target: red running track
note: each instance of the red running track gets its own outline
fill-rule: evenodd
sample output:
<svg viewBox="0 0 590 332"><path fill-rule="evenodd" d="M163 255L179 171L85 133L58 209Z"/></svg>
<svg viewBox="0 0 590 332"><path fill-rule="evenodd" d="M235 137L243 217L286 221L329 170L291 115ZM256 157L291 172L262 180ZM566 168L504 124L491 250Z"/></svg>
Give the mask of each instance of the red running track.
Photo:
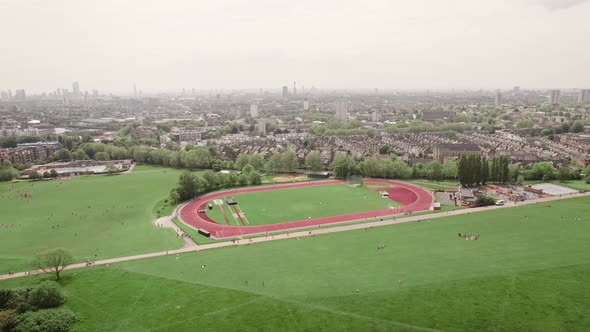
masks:
<svg viewBox="0 0 590 332"><path fill-rule="evenodd" d="M209 201L230 194L246 193L306 187L341 184L345 181L336 180L320 181L258 187L250 187L211 193L200 197L186 204L180 211L180 220L194 228L207 230L215 238L222 238L286 230L298 228L302 228L326 224L382 217L427 210L432 206L433 198L429 192L419 187L403 182L393 180L373 179L364 179L363 182L384 183L394 185L395 188L386 189L389 193L391 199L403 205L397 208L380 210L319 218L301 220L264 225L250 226L239 226L223 225L216 222L203 213L198 213L197 210L205 210Z"/></svg>

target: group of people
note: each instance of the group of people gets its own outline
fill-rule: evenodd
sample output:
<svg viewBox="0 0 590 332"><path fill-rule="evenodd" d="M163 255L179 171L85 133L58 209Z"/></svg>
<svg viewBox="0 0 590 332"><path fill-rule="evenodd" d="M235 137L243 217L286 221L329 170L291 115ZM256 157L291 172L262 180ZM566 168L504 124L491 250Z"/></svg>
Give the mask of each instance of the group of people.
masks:
<svg viewBox="0 0 590 332"><path fill-rule="evenodd" d="M474 234L462 233L464 234L458 233L458 236L461 238L468 240L478 240L480 236L479 234Z"/></svg>

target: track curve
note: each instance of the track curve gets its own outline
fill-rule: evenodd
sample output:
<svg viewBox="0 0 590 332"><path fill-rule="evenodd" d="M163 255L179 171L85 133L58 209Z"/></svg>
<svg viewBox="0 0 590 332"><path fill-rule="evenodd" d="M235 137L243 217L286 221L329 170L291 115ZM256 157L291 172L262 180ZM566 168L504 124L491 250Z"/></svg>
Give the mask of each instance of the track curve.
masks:
<svg viewBox="0 0 590 332"><path fill-rule="evenodd" d="M426 210L432 206L433 196L427 191L417 186L400 181L379 179L362 179L367 183L381 183L394 185L394 188L387 189L391 198L403 206L393 209L387 209L349 214L285 222L272 224L251 226L239 226L223 225L216 222L203 213L197 211L205 209L209 201L229 194L248 193L276 190L281 190L305 187L341 184L346 182L339 180L316 181L311 182L243 188L214 192L194 199L181 208L178 219L194 228L207 230L215 238L224 238L301 228L333 223L359 220L371 218L376 218Z"/></svg>

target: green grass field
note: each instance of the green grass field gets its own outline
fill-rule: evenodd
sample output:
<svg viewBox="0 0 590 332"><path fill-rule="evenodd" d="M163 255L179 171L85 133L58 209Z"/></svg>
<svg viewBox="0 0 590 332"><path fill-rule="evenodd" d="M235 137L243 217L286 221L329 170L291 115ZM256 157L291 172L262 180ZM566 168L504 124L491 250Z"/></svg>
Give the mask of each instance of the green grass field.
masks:
<svg viewBox="0 0 590 332"><path fill-rule="evenodd" d="M102 259L182 247L182 241L175 236L172 230L155 228L150 222L155 218L153 208L159 205L163 209L162 204L156 204L164 199L177 181L180 171L146 166L139 166L131 173L112 176L94 176L80 177L59 181L18 182L0 184L0 223L14 225L9 228L0 228L0 273L11 271L21 271L31 269L29 263L37 252L56 247L63 247L71 251L77 261ZM30 194L32 198L22 198L20 194Z"/></svg>
<svg viewBox="0 0 590 332"><path fill-rule="evenodd" d="M309 217L316 218L360 212L379 210L399 206L399 204L389 199L381 197L379 193L363 187L354 188L343 184L319 186L240 194L230 196L238 200L238 205L245 215L250 225L259 225L306 219ZM214 204L213 209L207 211L208 216L219 223L226 224L224 217L218 206ZM226 215L232 225L241 225L241 223L233 217L234 212L227 204L223 204Z"/></svg>
<svg viewBox="0 0 590 332"><path fill-rule="evenodd" d="M326 331L414 331L423 329L485 331L586 331L590 328L590 239L590 198L577 198L566 200L405 224L237 247L232 247L123 263L110 266L64 272L63 284L70 297L68 305L83 317L77 331ZM0 282L0 287L12 287L33 284L50 275L22 278ZM466 241L457 236L458 232L478 233L482 237L476 241ZM385 249L377 250L376 245L384 245Z"/></svg>

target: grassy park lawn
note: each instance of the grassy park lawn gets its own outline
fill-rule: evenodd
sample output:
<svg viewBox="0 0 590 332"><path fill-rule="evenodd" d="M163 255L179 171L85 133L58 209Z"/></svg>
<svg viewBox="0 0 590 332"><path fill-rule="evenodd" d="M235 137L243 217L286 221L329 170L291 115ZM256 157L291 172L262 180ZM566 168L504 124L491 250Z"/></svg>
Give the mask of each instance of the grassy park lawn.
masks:
<svg viewBox="0 0 590 332"><path fill-rule="evenodd" d="M457 190L460 184L456 181L448 180L435 181L421 180L414 180L412 181L406 181L408 182L415 185L420 186L427 189L441 189L446 190L450 189Z"/></svg>
<svg viewBox="0 0 590 332"><path fill-rule="evenodd" d="M228 195L237 200L239 208L245 215L249 225L259 225L307 219L308 217L317 218L361 212L379 210L399 206L399 204L389 199L381 197L379 193L364 187L355 188L342 184L330 185L247 193ZM207 210L208 215L219 223L226 224L223 214L217 205L213 204L213 210ZM241 223L233 217L233 209L224 203L223 206L227 217L231 225L241 225Z"/></svg>
<svg viewBox="0 0 590 332"><path fill-rule="evenodd" d="M205 331L412 331L428 328L439 330L501 330L505 331L548 330L582 331L590 329L590 236L590 198L576 198L559 201L390 226L197 252L64 272L63 284L70 297L68 305L83 317L77 331L194 331L196 326ZM13 287L34 284L50 275L42 275L0 282L0 287ZM476 241L467 241L456 236L459 232L477 233L482 237ZM385 245L384 249L378 250L376 245Z"/></svg>
<svg viewBox="0 0 590 332"><path fill-rule="evenodd" d="M1 223L12 226L0 228L0 273L11 271L23 271L31 268L29 264L35 253L52 248L63 247L71 251L77 261L101 259L177 248L182 245L182 241L175 237L172 230L155 228L151 222L155 217L154 206L166 197L178 178L180 171L146 166L138 166L131 173L112 176L89 176L72 178L67 180L4 183L0 185L0 207ZM22 198L22 194L30 195L30 198Z"/></svg>
<svg viewBox="0 0 590 332"><path fill-rule="evenodd" d="M579 190L588 191L590 190L590 184L586 183L586 181L584 180L572 180L568 181L558 181L554 182L555 184L564 186L569 187L573 189Z"/></svg>

